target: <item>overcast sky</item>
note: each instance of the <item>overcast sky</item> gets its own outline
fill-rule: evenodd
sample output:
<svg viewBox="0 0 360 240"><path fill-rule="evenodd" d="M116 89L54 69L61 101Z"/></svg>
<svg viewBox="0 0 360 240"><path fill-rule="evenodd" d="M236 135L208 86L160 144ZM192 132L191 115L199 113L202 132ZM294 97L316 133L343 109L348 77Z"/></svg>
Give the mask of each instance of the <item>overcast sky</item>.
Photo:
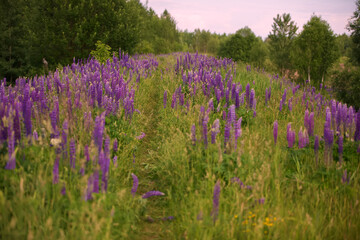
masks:
<svg viewBox="0 0 360 240"><path fill-rule="evenodd" d="M274 17L278 14L289 13L301 31L303 25L308 21L313 13L320 16L329 23L331 28L336 34L349 33L346 29L346 25L356 9L355 0L245 0L148 0L148 7L153 9L159 16L166 8L176 20L178 29L192 31L197 28L207 30L218 33L233 33L246 26L250 27L255 34L263 38L267 37L271 29ZM140 0L145 5L147 0Z"/></svg>

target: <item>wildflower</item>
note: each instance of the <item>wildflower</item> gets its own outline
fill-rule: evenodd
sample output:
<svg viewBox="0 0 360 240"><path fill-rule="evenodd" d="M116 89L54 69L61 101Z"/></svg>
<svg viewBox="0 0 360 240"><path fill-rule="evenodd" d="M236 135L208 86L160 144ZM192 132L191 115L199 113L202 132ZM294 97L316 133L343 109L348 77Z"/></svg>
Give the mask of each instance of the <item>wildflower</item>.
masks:
<svg viewBox="0 0 360 240"><path fill-rule="evenodd" d="M59 181L59 157L57 154L56 156L53 168L53 184L57 184Z"/></svg>
<svg viewBox="0 0 360 240"><path fill-rule="evenodd" d="M70 165L74 170L75 168L75 163L76 159L75 155L76 151L75 141L76 140L72 139L70 141Z"/></svg>
<svg viewBox="0 0 360 240"><path fill-rule="evenodd" d="M215 144L216 139L216 135L220 132L220 120L218 119L216 119L213 124L212 126L211 135L211 143L214 144Z"/></svg>
<svg viewBox="0 0 360 240"><path fill-rule="evenodd" d="M36 141L38 141L38 134L36 130L34 130L33 133L33 139Z"/></svg>
<svg viewBox="0 0 360 240"><path fill-rule="evenodd" d="M61 189L61 194L64 195L66 194L66 189L65 184L64 184Z"/></svg>
<svg viewBox="0 0 360 240"><path fill-rule="evenodd" d="M207 120L205 117L202 123L203 131L203 136L204 144L205 148L207 148L208 142L208 131Z"/></svg>
<svg viewBox="0 0 360 240"><path fill-rule="evenodd" d="M139 140L140 140L145 137L145 133L143 132L142 131L140 135L135 138Z"/></svg>
<svg viewBox="0 0 360 240"><path fill-rule="evenodd" d="M278 132L278 122L277 119L274 123L273 132L274 140L275 146L277 142Z"/></svg>
<svg viewBox="0 0 360 240"><path fill-rule="evenodd" d="M93 187L93 183L94 179L92 174L91 176L89 176L87 185L87 189L85 195L85 201L91 200L92 198Z"/></svg>
<svg viewBox="0 0 360 240"><path fill-rule="evenodd" d="M32 125L31 118L32 106L33 104L30 98L26 103L24 115L24 122L27 136L31 134L32 132Z"/></svg>
<svg viewBox="0 0 360 240"><path fill-rule="evenodd" d="M220 185L220 181L218 180L214 187L213 198L213 208L212 213L214 224L216 220L218 215L219 209L219 200L221 188Z"/></svg>
<svg viewBox="0 0 360 240"><path fill-rule="evenodd" d="M230 137L231 123L232 122L227 121L226 125L225 123L224 136L224 145L226 146L229 141Z"/></svg>
<svg viewBox="0 0 360 240"><path fill-rule="evenodd" d="M254 104L255 98L255 90L253 89L251 89L250 98L249 103L249 107L252 108L253 108L255 103Z"/></svg>
<svg viewBox="0 0 360 240"><path fill-rule="evenodd" d="M8 129L8 154L9 158L7 163L4 169L11 170L15 169L16 165L16 160L14 151L15 149L15 135L14 131L13 131L11 126L9 126Z"/></svg>
<svg viewBox="0 0 360 240"><path fill-rule="evenodd" d="M165 195L165 194L159 191L150 191L142 195L143 200L144 199L154 196L161 196Z"/></svg>
<svg viewBox="0 0 360 240"><path fill-rule="evenodd" d="M349 184L350 177L348 176L347 171L345 168L342 178L342 184Z"/></svg>
<svg viewBox="0 0 360 240"><path fill-rule="evenodd" d="M135 196L138 186L138 179L136 175L132 173L131 175L133 179L133 185L131 190L131 194L134 196Z"/></svg>

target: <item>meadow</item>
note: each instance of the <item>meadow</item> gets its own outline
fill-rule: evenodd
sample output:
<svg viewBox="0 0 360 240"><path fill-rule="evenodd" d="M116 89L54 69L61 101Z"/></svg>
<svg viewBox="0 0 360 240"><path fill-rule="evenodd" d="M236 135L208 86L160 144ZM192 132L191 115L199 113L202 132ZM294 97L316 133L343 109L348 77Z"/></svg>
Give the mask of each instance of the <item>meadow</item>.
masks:
<svg viewBox="0 0 360 240"><path fill-rule="evenodd" d="M102 63L94 59L80 60L47 75L16 79L16 84L8 85L4 79L0 82L0 239L360 239L360 179L359 175L360 145L360 113L352 107L332 99L331 89L323 85L318 91L308 83L297 84L276 74L270 74L260 69L224 58L217 58L200 54L176 53L165 55L140 55L130 56L121 52Z"/></svg>

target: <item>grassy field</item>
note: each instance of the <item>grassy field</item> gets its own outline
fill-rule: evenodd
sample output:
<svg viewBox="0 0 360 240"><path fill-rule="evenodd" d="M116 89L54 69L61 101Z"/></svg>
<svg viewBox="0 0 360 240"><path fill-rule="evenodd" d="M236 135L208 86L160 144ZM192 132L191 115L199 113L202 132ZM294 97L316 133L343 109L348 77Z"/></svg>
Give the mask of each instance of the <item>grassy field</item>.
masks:
<svg viewBox="0 0 360 240"><path fill-rule="evenodd" d="M298 85L280 77L228 60L195 54L181 53L155 56L151 55L130 57L121 53L102 64L93 59L83 63L78 62L45 76L17 80L16 85L8 87L3 80L0 90L0 239L360 239L359 185L360 131L360 114L351 107L332 100L326 88L318 91L307 85Z"/></svg>

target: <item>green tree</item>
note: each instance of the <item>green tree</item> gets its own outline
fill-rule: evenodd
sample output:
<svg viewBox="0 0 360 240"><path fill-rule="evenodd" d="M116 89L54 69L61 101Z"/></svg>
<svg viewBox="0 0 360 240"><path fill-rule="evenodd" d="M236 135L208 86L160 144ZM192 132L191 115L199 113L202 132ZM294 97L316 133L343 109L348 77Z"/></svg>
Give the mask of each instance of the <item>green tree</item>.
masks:
<svg viewBox="0 0 360 240"><path fill-rule="evenodd" d="M317 16L312 16L310 20L303 26L303 30L296 40L293 52L293 61L303 76L307 75L307 80L313 80L313 85L318 87L324 80L326 74L331 66L338 57L339 52L335 40L335 36L328 23Z"/></svg>
<svg viewBox="0 0 360 240"><path fill-rule="evenodd" d="M27 43L25 40L27 36L26 20L23 14L23 12L26 7L25 2L21 0L17 1L5 0L0 2L0 16L2 16L0 23L0 79L7 78L8 81L12 82L19 76L25 75L27 71L29 66L26 61L26 57Z"/></svg>
<svg viewBox="0 0 360 240"><path fill-rule="evenodd" d="M219 52L219 56L231 58L236 61L250 62L250 60L251 50L257 39L255 35L251 30L250 28L246 27L239 30L234 34L229 36L227 40L226 40L220 45Z"/></svg>
<svg viewBox="0 0 360 240"><path fill-rule="evenodd" d="M283 75L287 69L291 69L290 52L298 28L295 23L291 19L290 14L285 13L281 16L278 14L276 18L273 18L274 22L272 26L272 32L268 36L269 39L271 56L272 60L281 72Z"/></svg>
<svg viewBox="0 0 360 240"><path fill-rule="evenodd" d="M352 55L357 64L360 64L360 0L357 0L356 3L356 10L355 10L351 19L348 24L348 30L352 31L351 32L351 37L354 44L353 51L353 55Z"/></svg>

